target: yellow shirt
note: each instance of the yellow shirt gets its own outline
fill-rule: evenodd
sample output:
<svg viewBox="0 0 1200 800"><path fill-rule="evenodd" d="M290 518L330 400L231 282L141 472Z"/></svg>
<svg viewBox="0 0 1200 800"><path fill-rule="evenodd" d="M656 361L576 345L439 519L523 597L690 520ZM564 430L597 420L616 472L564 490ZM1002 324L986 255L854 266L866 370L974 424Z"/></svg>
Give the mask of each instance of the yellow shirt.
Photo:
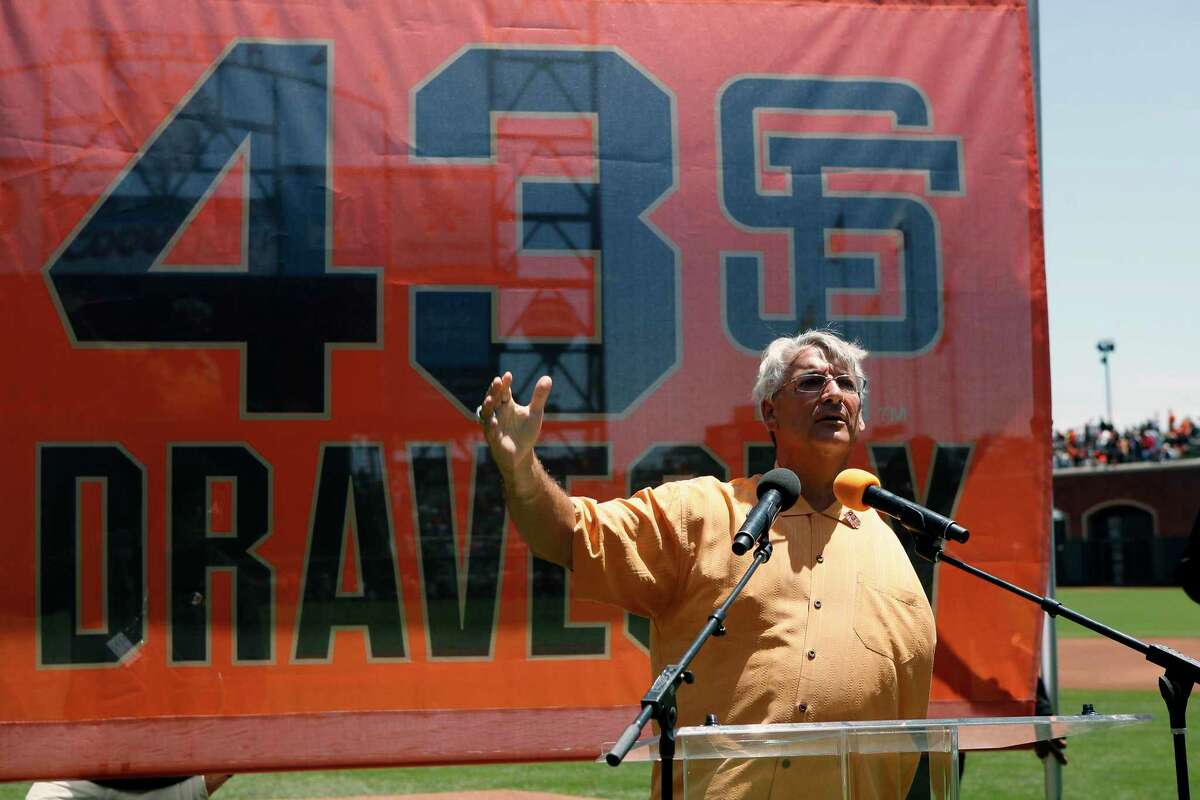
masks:
<svg viewBox="0 0 1200 800"><path fill-rule="evenodd" d="M873 511L851 512L837 503L817 513L802 499L778 517L770 531L773 556L757 570L726 618L727 635L710 638L690 666L697 682L678 688L679 726L702 725L706 713L715 713L721 725L924 718L927 709L935 638L933 614L907 556L892 530ZM572 586L584 597L612 603L651 619L651 675L676 662L751 563L753 555L733 556L732 538L756 500L757 477L724 483L710 477L667 483L627 498L604 502L574 497L576 520L572 543ZM836 763L808 758L705 763L692 766L718 772L704 777L710 797L841 797ZM884 756L854 763L851 778L855 797L904 798L915 768L915 757ZM697 772L689 775L689 797L696 796ZM676 797L684 797L676 765Z"/></svg>

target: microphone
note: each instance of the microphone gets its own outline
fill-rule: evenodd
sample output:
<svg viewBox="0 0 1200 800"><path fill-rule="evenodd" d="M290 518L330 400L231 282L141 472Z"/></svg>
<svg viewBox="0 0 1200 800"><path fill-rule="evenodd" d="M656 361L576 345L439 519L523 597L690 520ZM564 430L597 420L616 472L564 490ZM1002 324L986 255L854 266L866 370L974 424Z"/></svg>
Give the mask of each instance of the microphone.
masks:
<svg viewBox="0 0 1200 800"><path fill-rule="evenodd" d="M742 555L764 536L779 513L795 504L800 495L801 489L800 481L794 472L785 468L776 468L764 474L757 487L758 503L751 509L733 541L732 550L735 555Z"/></svg>
<svg viewBox="0 0 1200 800"><path fill-rule="evenodd" d="M834 493L839 502L855 510L862 511L871 507L898 520L907 529L962 543L968 542L969 531L952 520L911 501L907 500L881 488L879 478L861 469L845 469L834 479Z"/></svg>

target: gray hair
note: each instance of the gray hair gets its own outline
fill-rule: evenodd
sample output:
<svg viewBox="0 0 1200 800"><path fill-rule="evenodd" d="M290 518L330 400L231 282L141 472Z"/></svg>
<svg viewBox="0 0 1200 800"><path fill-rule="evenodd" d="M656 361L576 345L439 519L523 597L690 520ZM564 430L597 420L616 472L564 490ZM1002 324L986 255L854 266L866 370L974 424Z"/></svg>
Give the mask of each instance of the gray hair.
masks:
<svg viewBox="0 0 1200 800"><path fill-rule="evenodd" d="M794 337L782 337L774 340L763 350L752 395L756 408L761 408L762 400L773 396L784 384L789 366L801 350L810 347L818 349L831 364L848 372L860 387L860 397L866 397L865 375L861 362L868 355L867 351L856 343L847 341L831 331L814 329L803 332Z"/></svg>

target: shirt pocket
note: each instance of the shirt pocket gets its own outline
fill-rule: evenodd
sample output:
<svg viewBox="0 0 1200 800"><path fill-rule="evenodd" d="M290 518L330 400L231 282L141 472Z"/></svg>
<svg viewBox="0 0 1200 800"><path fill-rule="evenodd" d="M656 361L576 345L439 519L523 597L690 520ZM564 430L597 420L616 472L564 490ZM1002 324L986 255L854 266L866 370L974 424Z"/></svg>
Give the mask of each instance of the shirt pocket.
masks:
<svg viewBox="0 0 1200 800"><path fill-rule="evenodd" d="M888 658L897 664L904 664L913 658L926 643L929 637L929 621L926 602L924 596L898 588L883 588L873 584L860 574L857 580L856 600L853 625L856 636L866 648Z"/></svg>

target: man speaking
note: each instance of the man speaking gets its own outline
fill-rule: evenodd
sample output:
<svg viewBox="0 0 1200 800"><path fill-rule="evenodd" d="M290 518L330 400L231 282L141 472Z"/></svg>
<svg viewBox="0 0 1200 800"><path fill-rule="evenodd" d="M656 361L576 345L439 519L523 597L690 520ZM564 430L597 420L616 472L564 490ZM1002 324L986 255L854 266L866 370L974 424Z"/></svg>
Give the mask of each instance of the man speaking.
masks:
<svg viewBox="0 0 1200 800"><path fill-rule="evenodd" d="M768 533L775 553L754 575L726 618L727 635L709 641L691 664L697 682L679 690L679 726L699 725L710 712L724 725L923 718L927 710L935 636L933 614L899 540L873 510L854 512L835 501L833 485L863 427L862 401L867 387L861 363L867 352L823 330L773 340L762 355L752 395L776 447L777 465L791 470L800 478L801 498L777 518ZM733 554L734 535L755 503L759 476L724 483L709 477L667 483L623 499L604 502L567 495L543 469L534 453L552 380L547 375L538 380L528 407L515 402L508 373L493 380L477 413L493 457L503 477L507 506L519 533L537 556L572 569L572 585L577 595L617 605L651 620L651 676L679 658L709 615L746 570L750 557ZM841 797L842 789L836 759L707 761L706 796L717 798ZM881 755L852 761L852 790L855 798L903 798L913 777L916 756ZM695 767L689 774L689 795L697 796ZM676 796L682 796L681 769L676 767Z"/></svg>

